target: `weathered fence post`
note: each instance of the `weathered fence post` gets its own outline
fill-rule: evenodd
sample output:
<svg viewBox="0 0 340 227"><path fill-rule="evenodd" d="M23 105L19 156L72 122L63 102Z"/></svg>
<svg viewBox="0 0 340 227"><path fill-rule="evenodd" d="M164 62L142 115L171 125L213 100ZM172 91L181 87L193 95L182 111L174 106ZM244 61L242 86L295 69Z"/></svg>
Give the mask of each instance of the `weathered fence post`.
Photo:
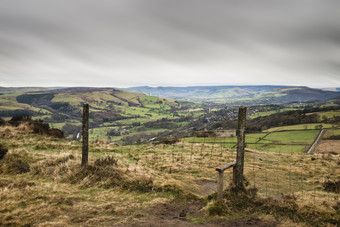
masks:
<svg viewBox="0 0 340 227"><path fill-rule="evenodd" d="M223 190L224 184L223 180L224 176L224 171L230 168L235 166L236 162L237 161L232 161L234 162L228 163L226 164L216 168L216 171L218 171L218 175L217 192L217 200L218 202L222 202L223 198Z"/></svg>
<svg viewBox="0 0 340 227"><path fill-rule="evenodd" d="M223 196L223 190L224 184L223 179L224 171L218 171L218 178L217 193L217 200L218 202L222 202Z"/></svg>
<svg viewBox="0 0 340 227"><path fill-rule="evenodd" d="M244 158L245 140L245 136L246 116L246 112L247 108L245 107L239 107L238 118L237 138L237 150L236 165L233 169L233 182L236 188L236 190L242 190L243 188L243 183L244 175L243 177L244 163Z"/></svg>
<svg viewBox="0 0 340 227"><path fill-rule="evenodd" d="M84 104L83 106L82 131L82 159L81 166L86 166L88 162L88 130L89 126L88 122L89 114L89 104Z"/></svg>

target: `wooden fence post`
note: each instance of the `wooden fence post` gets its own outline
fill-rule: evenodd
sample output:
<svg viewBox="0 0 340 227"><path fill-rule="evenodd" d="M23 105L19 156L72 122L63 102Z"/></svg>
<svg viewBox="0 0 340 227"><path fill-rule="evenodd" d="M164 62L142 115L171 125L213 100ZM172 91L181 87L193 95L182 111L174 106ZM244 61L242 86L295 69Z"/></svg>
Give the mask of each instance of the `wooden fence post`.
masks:
<svg viewBox="0 0 340 227"><path fill-rule="evenodd" d="M218 202L222 202L223 198L223 190L224 184L223 179L224 171L219 171L218 174L218 178L217 193L217 200Z"/></svg>
<svg viewBox="0 0 340 227"><path fill-rule="evenodd" d="M244 158L245 140L245 136L246 116L246 112L247 108L245 107L239 107L238 118L237 138L237 150L236 165L233 169L233 182L235 186L237 191L238 191L243 189L243 183L244 175L243 177L244 163Z"/></svg>
<svg viewBox="0 0 340 227"><path fill-rule="evenodd" d="M82 131L82 159L81 166L86 166L88 162L88 130L89 126L88 122L89 116L89 104L84 104L83 106Z"/></svg>
<svg viewBox="0 0 340 227"><path fill-rule="evenodd" d="M217 192L217 200L218 202L222 202L223 200L223 192L224 184L223 179L224 171L230 168L235 166L236 162L237 161L232 161L234 162L228 163L226 164L216 168L216 171L218 171L218 175Z"/></svg>

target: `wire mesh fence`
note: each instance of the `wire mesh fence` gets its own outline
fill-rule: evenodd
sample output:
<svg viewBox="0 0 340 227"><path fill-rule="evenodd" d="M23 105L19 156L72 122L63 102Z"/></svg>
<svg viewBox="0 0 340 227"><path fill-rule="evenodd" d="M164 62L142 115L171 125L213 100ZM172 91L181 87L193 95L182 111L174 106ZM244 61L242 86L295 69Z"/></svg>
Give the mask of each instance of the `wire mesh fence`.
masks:
<svg viewBox="0 0 340 227"><path fill-rule="evenodd" d="M321 150L317 147L312 154L303 153L304 147L310 145L310 141L306 139L306 144L298 150L287 143L281 146L277 144L273 147L266 145L269 143L254 143L246 149L244 171L247 185L252 188L256 188L259 196L277 198L288 196L293 197L301 203L327 207L336 206L339 202L339 184L340 170L338 167L340 163L339 152L339 147L335 146L327 146L327 150ZM133 162L129 164L130 172L137 168L147 172L153 171L176 175L187 174L195 176L203 176L216 182L217 175L215 168L232 161L236 159L236 138L217 137L201 138L193 137L183 139L178 143L170 145L165 144L153 145L140 145L137 151L132 151L127 154ZM232 171L226 170L225 176L226 186L232 182Z"/></svg>

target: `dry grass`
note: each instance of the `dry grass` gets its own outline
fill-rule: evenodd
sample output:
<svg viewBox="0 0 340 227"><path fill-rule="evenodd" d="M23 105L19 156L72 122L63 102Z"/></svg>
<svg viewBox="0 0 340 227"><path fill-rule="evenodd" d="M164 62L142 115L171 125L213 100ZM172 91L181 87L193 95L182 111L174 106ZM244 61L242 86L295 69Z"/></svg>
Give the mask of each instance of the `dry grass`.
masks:
<svg viewBox="0 0 340 227"><path fill-rule="evenodd" d="M81 146L78 142L71 142L59 139L30 134L29 130L3 126L0 130L0 143L9 148L6 159L15 157L29 165L29 172L0 172L0 223L8 225L22 225L26 224L43 226L116 225L133 225L142 221L146 226L163 219L162 225L189 225L198 222L219 225L229 223L231 219L246 218L235 211L221 219L209 217L208 205L203 208L206 195L214 192L217 174L215 168L235 159L235 150L216 145L184 143L151 145L127 146L97 142L90 145L89 164L86 168L80 168ZM246 156L245 174L250 186L258 189L258 198L270 201L280 201L290 195L300 210L308 209L318 215L333 215L339 202L338 193L326 191L323 185L326 181L337 181L339 176L339 156L331 154L318 154L310 155L294 153L264 152L253 148ZM295 220L288 216L271 214L264 211L252 213L246 211L247 217L265 217L282 224L304 225L302 220ZM178 207L187 207L188 211L182 220L180 216L184 209ZM225 173L227 185L231 179L231 171ZM333 225L325 219L320 219L323 224ZM0 160L3 166L5 162Z"/></svg>
<svg viewBox="0 0 340 227"><path fill-rule="evenodd" d="M320 153L327 154L340 155L340 140L321 140L316 147L313 152L314 153Z"/></svg>

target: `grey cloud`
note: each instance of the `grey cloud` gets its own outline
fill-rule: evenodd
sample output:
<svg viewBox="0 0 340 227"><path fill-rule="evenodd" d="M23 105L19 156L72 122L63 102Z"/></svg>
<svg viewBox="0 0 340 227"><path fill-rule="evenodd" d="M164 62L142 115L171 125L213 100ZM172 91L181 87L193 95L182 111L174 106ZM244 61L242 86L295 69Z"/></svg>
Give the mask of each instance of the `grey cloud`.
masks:
<svg viewBox="0 0 340 227"><path fill-rule="evenodd" d="M86 0L61 0L55 1L37 0L23 1L0 0L0 85L16 85L14 77L23 81L21 85L108 85L115 86L160 85L218 84L243 83L264 84L270 82L276 84L296 84L314 86L328 86L327 80L340 86L339 64L340 20L340 2L336 0L287 0L283 1L271 0L244 0L240 1L210 0ZM26 80L27 74L32 79Z"/></svg>

